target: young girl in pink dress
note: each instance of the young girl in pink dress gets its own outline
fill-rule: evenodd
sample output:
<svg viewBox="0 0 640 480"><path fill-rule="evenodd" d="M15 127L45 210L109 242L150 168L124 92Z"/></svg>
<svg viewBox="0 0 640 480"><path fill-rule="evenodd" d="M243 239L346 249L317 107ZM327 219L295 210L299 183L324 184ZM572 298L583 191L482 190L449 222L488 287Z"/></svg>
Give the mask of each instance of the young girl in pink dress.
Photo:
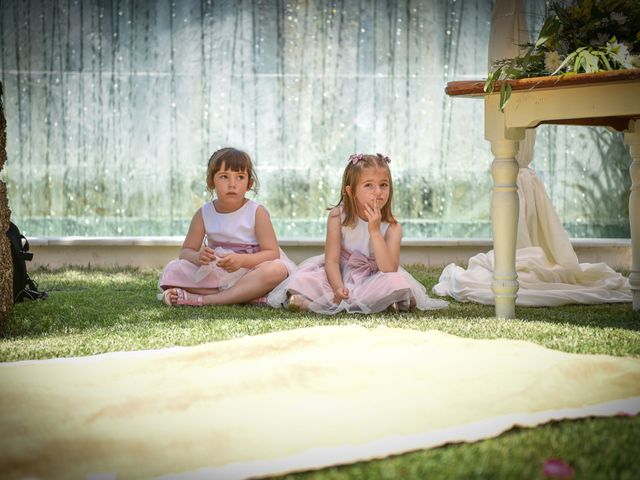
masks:
<svg viewBox="0 0 640 480"><path fill-rule="evenodd" d="M267 296L268 303L274 307L285 306L293 310L308 310L319 313L332 314L342 311L364 313L380 312L387 309L404 311L417 308L422 310L444 308L448 305L446 301L428 298L424 287L399 265L402 228L393 215L391 209L393 190L388 157L381 154L373 155L356 154L350 157L343 175L340 202L329 212L324 255L309 258L299 266L297 271L278 286Z"/></svg>
<svg viewBox="0 0 640 480"><path fill-rule="evenodd" d="M251 159L246 153L232 148L224 148L215 152L209 160L207 172L207 187L217 195L215 199L204 204L194 215L178 259L171 261L165 268L158 285L163 291L163 300L168 305L190 305L194 306L245 303L264 303L264 295L283 280L294 270L295 266L280 249L268 213L264 207L244 197L248 190L257 188L257 180Z"/></svg>

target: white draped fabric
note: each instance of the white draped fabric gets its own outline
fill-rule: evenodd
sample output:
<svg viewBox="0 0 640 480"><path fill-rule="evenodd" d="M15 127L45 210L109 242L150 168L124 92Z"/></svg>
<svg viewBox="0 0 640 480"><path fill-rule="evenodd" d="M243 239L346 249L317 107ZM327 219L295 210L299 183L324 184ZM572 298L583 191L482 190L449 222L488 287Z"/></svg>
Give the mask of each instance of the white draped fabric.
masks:
<svg viewBox="0 0 640 480"><path fill-rule="evenodd" d="M532 169L527 167L532 162L535 139L535 129L529 129L520 144L516 158L520 167L517 179L519 203L519 214L516 257L516 269L519 285L516 304L524 306L555 306L573 303L594 304L598 303L631 302L632 298L628 280L605 264L580 264L568 237L551 203L543 184ZM437 295L448 295L459 301L470 301L485 304L494 304L491 287L495 255L492 251L471 257L467 270L454 264L446 266L433 290ZM489 45L489 61L517 56L520 46L529 40L522 0L497 0L493 9Z"/></svg>

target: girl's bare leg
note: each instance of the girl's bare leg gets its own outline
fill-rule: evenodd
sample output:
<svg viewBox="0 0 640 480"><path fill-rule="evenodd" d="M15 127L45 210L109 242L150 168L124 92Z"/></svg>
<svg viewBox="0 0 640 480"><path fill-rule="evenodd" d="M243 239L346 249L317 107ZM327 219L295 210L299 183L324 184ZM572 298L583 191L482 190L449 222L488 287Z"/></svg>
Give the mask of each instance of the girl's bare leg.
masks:
<svg viewBox="0 0 640 480"><path fill-rule="evenodd" d="M188 292L200 295L205 295L214 294L219 292L219 288L184 288L184 290L188 291Z"/></svg>
<svg viewBox="0 0 640 480"><path fill-rule="evenodd" d="M265 295L287 277L287 269L280 261L269 261L263 263L243 276L234 286L228 289L217 293L205 295L203 298L203 304L208 305L221 305L245 303Z"/></svg>

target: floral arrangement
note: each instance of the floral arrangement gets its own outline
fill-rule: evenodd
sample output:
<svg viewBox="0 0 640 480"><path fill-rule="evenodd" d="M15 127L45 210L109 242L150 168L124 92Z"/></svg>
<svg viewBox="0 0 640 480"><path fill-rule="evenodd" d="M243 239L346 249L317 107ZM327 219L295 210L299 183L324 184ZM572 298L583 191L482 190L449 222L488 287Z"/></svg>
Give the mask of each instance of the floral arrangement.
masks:
<svg viewBox="0 0 640 480"><path fill-rule="evenodd" d="M552 2L549 6L549 14L544 23L536 43L521 45L526 48L522 55L514 58L498 60L492 66L485 85L485 92L494 92L495 81L502 81L500 87L500 110L504 109L512 92L508 80L553 75L570 75L640 67L640 0L567 0Z"/></svg>

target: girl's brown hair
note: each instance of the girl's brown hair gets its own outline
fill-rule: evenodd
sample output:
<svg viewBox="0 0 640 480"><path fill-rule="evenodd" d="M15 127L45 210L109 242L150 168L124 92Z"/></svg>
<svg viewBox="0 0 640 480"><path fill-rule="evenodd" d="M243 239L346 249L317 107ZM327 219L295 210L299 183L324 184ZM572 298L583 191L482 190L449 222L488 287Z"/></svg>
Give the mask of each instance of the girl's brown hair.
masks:
<svg viewBox="0 0 640 480"><path fill-rule="evenodd" d="M249 179L250 189L257 193L259 186L257 177L250 156L243 151L228 147L215 151L208 161L207 176L206 175L207 186L210 191L214 191L214 177L217 172L221 170L223 166L228 170L235 172L242 172L246 171Z"/></svg>
<svg viewBox="0 0 640 480"><path fill-rule="evenodd" d="M389 177L389 197L387 203L382 207L381 211L382 221L390 223L398 223L392 212L393 188L392 178L388 163L388 158L380 154L376 155L366 154L351 155L343 174L341 190L341 196L337 206L341 205L344 213L344 219L341 224L344 226L352 226L356 224L357 217L357 209L354 197L357 185L362 173L365 168L376 168L386 170ZM347 194L346 189L350 185L351 195Z"/></svg>

